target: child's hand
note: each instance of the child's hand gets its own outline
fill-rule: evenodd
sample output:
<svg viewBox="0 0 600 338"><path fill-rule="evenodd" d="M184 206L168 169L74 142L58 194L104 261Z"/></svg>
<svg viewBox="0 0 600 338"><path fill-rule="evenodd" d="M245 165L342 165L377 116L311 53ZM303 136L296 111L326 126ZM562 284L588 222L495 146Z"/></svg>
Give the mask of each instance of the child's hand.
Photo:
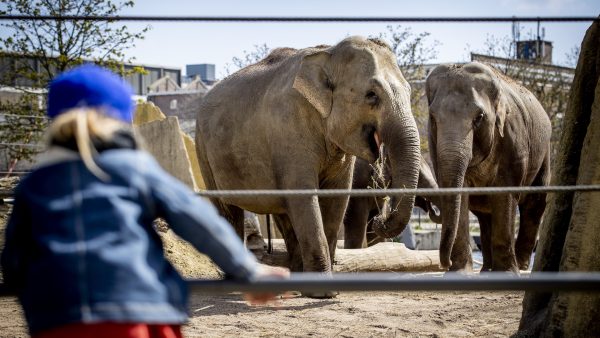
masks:
<svg viewBox="0 0 600 338"><path fill-rule="evenodd" d="M265 277L287 279L290 275L289 269L281 267L275 267L264 265L260 265L259 271L257 276L259 280L260 279ZM244 298L252 305L261 305L266 304L272 302L276 300L278 295L275 293L245 293Z"/></svg>

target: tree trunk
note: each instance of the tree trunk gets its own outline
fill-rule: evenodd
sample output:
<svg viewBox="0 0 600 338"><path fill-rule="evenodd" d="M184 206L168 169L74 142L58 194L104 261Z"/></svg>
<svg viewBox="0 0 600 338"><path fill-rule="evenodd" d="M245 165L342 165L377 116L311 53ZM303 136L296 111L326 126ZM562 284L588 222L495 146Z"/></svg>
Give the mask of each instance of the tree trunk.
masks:
<svg viewBox="0 0 600 338"><path fill-rule="evenodd" d="M407 249L402 243L383 242L370 247L362 249L337 249L334 261L333 272L398 272L409 271L422 272L427 271L432 272L437 271L441 271L439 264L439 254L437 250L425 250L419 251ZM288 267L289 265L288 257L283 240L273 240L273 252L271 255L264 252L255 253L261 263L272 265Z"/></svg>
<svg viewBox="0 0 600 338"><path fill-rule="evenodd" d="M552 185L596 184L600 183L600 104L600 25L595 21L588 30L584 39L570 95L570 101L565 114L563 132L553 174ZM600 203L600 192L591 193L556 193L551 195L540 231L540 241L532 271L600 271L600 252L597 248L600 241L600 211L597 207ZM577 337L600 335L600 322L597 317L600 312L600 293L574 293L556 292L552 293L526 292L523 304L523 311L519 329L514 337L555 337L570 336Z"/></svg>

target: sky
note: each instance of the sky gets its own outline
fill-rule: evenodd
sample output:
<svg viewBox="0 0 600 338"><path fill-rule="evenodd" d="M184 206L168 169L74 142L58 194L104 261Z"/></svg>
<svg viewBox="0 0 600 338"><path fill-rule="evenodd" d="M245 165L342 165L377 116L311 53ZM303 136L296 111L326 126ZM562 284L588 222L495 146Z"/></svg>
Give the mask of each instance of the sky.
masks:
<svg viewBox="0 0 600 338"><path fill-rule="evenodd" d="M334 44L351 35L377 36L394 23L251 23L159 22L145 23L125 22L132 31L140 30L144 25L150 25L151 29L144 40L136 42L136 46L126 51L126 56L135 57L135 63L166 66L184 69L186 64L212 63L216 65L216 76L221 79L226 73L226 65L231 63L232 57L242 57L245 51L253 51L256 45L266 44L269 48L284 47L300 48L324 44ZM137 0L135 6L121 13L125 15L218 16L401 16L594 16L600 15L600 0L511 0L477 1L447 0L441 1L415 0L411 1L373 0L346 0L260 1L227 0L211 1L187 0ZM428 42L438 41L437 56L431 63L461 62L468 61L470 50L484 50L484 43L488 35L498 37L511 36L511 22L503 23L402 23L415 33L426 32L431 33ZM553 42L555 64L565 64L569 61L565 56L571 49L580 45L590 22L572 23L543 23L546 40ZM521 23L521 40L536 32L536 23Z"/></svg>

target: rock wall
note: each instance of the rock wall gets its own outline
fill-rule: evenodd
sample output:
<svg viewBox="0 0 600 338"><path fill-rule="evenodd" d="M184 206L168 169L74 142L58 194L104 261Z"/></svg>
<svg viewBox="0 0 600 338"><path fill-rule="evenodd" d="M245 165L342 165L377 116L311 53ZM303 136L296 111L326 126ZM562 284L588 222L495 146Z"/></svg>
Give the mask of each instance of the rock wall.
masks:
<svg viewBox="0 0 600 338"><path fill-rule="evenodd" d="M570 95L569 103L565 114L563 132L553 170L552 185L583 185L600 183L600 87L600 22L594 22L587 32L583 41ZM600 192L588 192L584 193L557 193L549 195L549 201L540 230L540 238L533 268L533 274L537 271L600 271L600 252L598 248L600 237ZM574 293L556 292L552 293L526 292L523 304L523 310L519 330L514 337L577 337L600 336L600 293Z"/></svg>
<svg viewBox="0 0 600 338"><path fill-rule="evenodd" d="M137 106L133 122L136 132L145 140L145 149L151 153L165 170L186 184L194 190L205 189L204 181L201 174L193 140L187 135L181 131L177 117L172 116L167 118L153 103L142 103Z"/></svg>

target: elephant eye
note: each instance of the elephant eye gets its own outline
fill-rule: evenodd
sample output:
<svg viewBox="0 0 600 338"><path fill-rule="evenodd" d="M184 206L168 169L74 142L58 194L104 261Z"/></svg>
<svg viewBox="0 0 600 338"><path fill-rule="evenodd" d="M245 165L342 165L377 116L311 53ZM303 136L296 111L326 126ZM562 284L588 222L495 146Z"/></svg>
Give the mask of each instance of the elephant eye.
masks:
<svg viewBox="0 0 600 338"><path fill-rule="evenodd" d="M481 112L474 118L473 123L473 124L475 127L479 127L479 126L485 117L485 114L482 112Z"/></svg>
<svg viewBox="0 0 600 338"><path fill-rule="evenodd" d="M366 100L369 105L374 106L378 104L379 102L379 98L375 92L373 91L369 91L366 95Z"/></svg>

